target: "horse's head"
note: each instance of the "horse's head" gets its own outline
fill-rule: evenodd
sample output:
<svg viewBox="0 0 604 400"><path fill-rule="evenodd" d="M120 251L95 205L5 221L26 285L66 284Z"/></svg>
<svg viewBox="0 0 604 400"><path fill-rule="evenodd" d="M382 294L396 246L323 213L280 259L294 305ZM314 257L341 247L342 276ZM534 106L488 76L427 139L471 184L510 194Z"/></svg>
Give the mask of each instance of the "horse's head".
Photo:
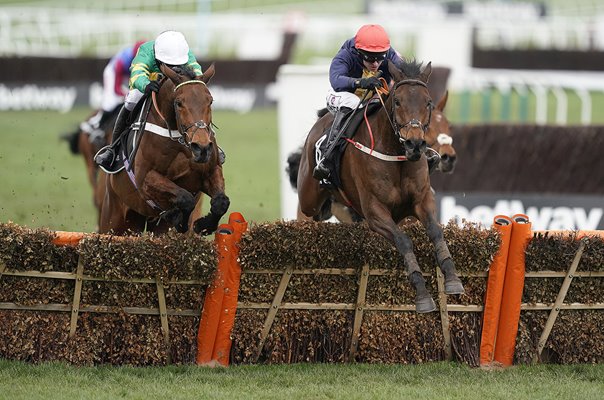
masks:
<svg viewBox="0 0 604 400"><path fill-rule="evenodd" d="M215 145L213 141L214 133L212 129L212 112L211 107L213 100L212 96L206 85L213 76L215 71L213 63L199 79L195 79L191 71L174 68L174 69L162 64L160 68L162 72L168 79L160 89L159 98L164 99L161 108L170 126L174 123L182 136L180 141L190 149L195 162L202 163L208 162L214 152Z"/></svg>
<svg viewBox="0 0 604 400"><path fill-rule="evenodd" d="M421 63L411 62L402 62L400 70L393 62L388 64L389 71L394 80L394 85L389 97L388 104L392 126L399 141L403 146L407 159L411 161L418 161L426 150L427 146L426 139L426 133L430 124L433 105L427 86L428 79L431 73L431 62L421 71Z"/></svg>
<svg viewBox="0 0 604 400"><path fill-rule="evenodd" d="M450 136L451 131L449 122L444 113L444 109L448 98L448 90L440 100L433 111L431 121L426 138L428 145L438 152L440 156L440 161L438 169L444 173L452 173L455 167L457 160L456 152L452 144L454 139Z"/></svg>

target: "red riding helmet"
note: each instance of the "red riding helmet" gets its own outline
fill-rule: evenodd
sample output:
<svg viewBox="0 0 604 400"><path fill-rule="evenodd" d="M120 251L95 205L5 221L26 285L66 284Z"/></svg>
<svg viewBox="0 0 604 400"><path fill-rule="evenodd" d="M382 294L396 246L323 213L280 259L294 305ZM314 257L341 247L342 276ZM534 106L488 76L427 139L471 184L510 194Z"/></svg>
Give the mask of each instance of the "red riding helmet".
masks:
<svg viewBox="0 0 604 400"><path fill-rule="evenodd" d="M390 49L390 40L388 35L381 25L373 24L369 24L367 25L363 25L358 31L355 37L355 48L369 52L376 53L385 52Z"/></svg>

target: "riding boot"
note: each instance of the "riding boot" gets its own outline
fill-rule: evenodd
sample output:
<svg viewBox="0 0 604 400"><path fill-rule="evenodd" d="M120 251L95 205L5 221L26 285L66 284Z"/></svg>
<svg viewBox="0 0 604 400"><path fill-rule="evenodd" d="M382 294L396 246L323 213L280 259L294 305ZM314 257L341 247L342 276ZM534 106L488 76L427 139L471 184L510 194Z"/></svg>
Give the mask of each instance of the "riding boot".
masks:
<svg viewBox="0 0 604 400"><path fill-rule="evenodd" d="M219 164L222 165L223 165L226 159L226 155L223 149L219 146L218 147L218 152Z"/></svg>
<svg viewBox="0 0 604 400"><path fill-rule="evenodd" d="M433 153L427 155L427 160L428 164L429 172L430 175L436 170L440 163L441 158L440 155L436 152L431 152Z"/></svg>
<svg viewBox="0 0 604 400"><path fill-rule="evenodd" d="M115 160L115 154L114 145L119 141L121 134L127 129L127 121L130 115L131 111L127 110L123 105L118 115L113 131L111 144L100 149L95 156L94 159L97 164L107 170L111 169L112 164Z"/></svg>
<svg viewBox="0 0 604 400"><path fill-rule="evenodd" d="M330 174L329 164L330 166L333 162L333 154L338 143L338 133L342 127L342 125L346 118L350 115L351 109L347 107L340 107L335 116L330 130L325 140L327 140L327 145L326 149L323 153L323 157L316 166L313 171L313 177L319 180L327 179Z"/></svg>
<svg viewBox="0 0 604 400"><path fill-rule="evenodd" d="M95 117L96 121L92 125L91 123L92 130L89 134L89 139L90 143L94 144L99 147L105 144L105 133L104 126L109 118L110 119L112 112L108 112L103 110L99 111L100 117Z"/></svg>

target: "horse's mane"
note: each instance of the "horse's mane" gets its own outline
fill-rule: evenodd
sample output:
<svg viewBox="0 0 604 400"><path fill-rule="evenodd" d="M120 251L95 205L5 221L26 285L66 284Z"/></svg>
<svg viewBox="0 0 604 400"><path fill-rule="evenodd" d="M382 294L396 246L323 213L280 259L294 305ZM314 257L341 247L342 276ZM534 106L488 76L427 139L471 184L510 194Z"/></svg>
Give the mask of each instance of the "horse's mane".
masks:
<svg viewBox="0 0 604 400"><path fill-rule="evenodd" d="M418 62L414 59L408 61L405 60L401 63L397 64L398 69L406 76L409 78L414 79L419 77L422 71L422 62Z"/></svg>
<svg viewBox="0 0 604 400"><path fill-rule="evenodd" d="M185 66L174 66L170 68L176 73L187 77L190 79L195 79L196 75L192 68L191 68L187 65L183 65Z"/></svg>

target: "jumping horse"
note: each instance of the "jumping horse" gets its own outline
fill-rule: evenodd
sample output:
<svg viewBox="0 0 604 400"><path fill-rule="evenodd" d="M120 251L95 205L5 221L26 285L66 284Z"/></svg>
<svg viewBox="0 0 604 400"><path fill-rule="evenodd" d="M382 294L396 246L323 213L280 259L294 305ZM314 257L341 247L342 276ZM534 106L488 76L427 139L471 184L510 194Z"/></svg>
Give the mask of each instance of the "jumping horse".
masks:
<svg viewBox="0 0 604 400"><path fill-rule="evenodd" d="M212 96L207 86L215 71L213 63L198 80L191 71L177 67L170 68L164 65L160 67L164 76L158 94L153 93L153 104L144 123L144 133L138 137L139 144L132 156L123 155L125 168L114 174L101 173L99 185L103 193L99 229L101 233L125 234L129 232L141 232L145 230L156 233L163 233L173 226L179 232L185 232L192 228L197 233L208 234L216 230L220 219L228 209L230 202L226 195L222 167L219 161L218 148L212 122ZM201 204L201 198L204 193L210 197L210 213L196 220L192 220L191 215L196 205Z"/></svg>
<svg viewBox="0 0 604 400"><path fill-rule="evenodd" d="M426 133L426 141L428 146L439 154L434 166L430 168L430 174L434 171L439 171L446 174L452 174L457 162L457 154L453 144L453 138L451 134L450 124L444 112L448 97L448 92L445 92L432 111L431 122ZM332 198L331 210L331 214L336 217L338 221L347 223L360 222L362 219L351 209ZM297 179L302 151L302 146L288 156L286 169L292 188L297 191ZM318 112L319 118L327 113L327 109L323 109Z"/></svg>
<svg viewBox="0 0 604 400"><path fill-rule="evenodd" d="M323 207L332 196L338 201L349 206L367 221L369 228L391 241L403 258L408 277L416 292L415 302L417 313L433 312L437 307L426 287L410 238L397 226L405 217L412 216L421 221L435 249L436 259L445 277L445 294L461 294L465 291L457 274L441 228L436 219L436 206L430 183L426 152L427 147L425 136L429 126L434 105L427 88L427 82L431 72L430 62L422 71L421 64L413 61L402 63L399 68L392 63L387 64L394 83L380 110L368 117L368 124L361 124L353 137L355 146L346 146L341 159L340 187L336 188L322 185L311 175L315 165L315 145L328 127L331 119L325 116L317 121L310 130L302 152L297 182L300 212L308 218L320 219ZM370 151L359 151L360 147L367 149L371 145Z"/></svg>

